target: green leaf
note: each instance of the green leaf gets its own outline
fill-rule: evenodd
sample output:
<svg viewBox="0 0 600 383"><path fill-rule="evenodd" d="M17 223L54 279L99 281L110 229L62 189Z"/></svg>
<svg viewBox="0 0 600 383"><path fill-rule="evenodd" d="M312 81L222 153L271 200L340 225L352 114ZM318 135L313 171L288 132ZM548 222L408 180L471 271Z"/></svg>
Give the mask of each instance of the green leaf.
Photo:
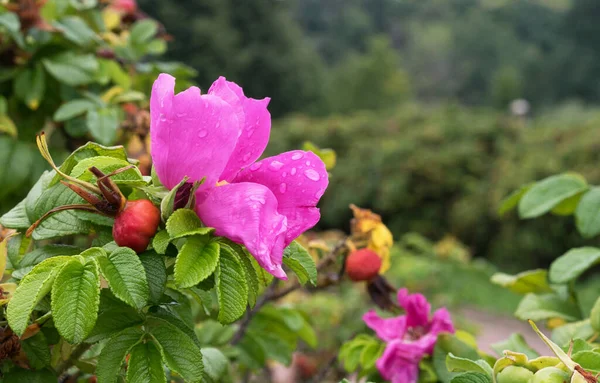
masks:
<svg viewBox="0 0 600 383"><path fill-rule="evenodd" d="M593 329L597 332L600 332L600 298L598 298L595 303L592 309L591 308L590 319L590 324Z"/></svg>
<svg viewBox="0 0 600 383"><path fill-rule="evenodd" d="M41 240L77 234L89 234L92 227L88 221L81 220L73 210L66 210L51 215L42 221L35 229L32 234L33 240ZM72 204L79 204L84 203L84 200L63 184L57 184L45 190L35 203L31 216L29 215L30 220L34 222L40 218L47 212L56 207Z"/></svg>
<svg viewBox="0 0 600 383"><path fill-rule="evenodd" d="M25 44L21 30L20 32L21 26L20 21L17 14L11 12L8 12L0 14L0 26L7 31L9 36L16 42L19 47L24 48Z"/></svg>
<svg viewBox="0 0 600 383"><path fill-rule="evenodd" d="M111 338L104 346L99 356L98 360L97 373L98 383L116 383L120 374L121 366L130 350L141 340L144 335L141 329L132 327L122 331Z"/></svg>
<svg viewBox="0 0 600 383"><path fill-rule="evenodd" d="M33 68L26 69L18 74L14 83L14 91L16 96L20 99L32 110L37 110L43 97L45 90L45 75L42 67L38 64Z"/></svg>
<svg viewBox="0 0 600 383"><path fill-rule="evenodd" d="M92 261L83 264L80 259L73 259L64 266L57 276L52 288L52 300L51 304L54 323L60 334L71 343L81 343L93 329L97 319L100 296L100 283L97 265Z"/></svg>
<svg viewBox="0 0 600 383"><path fill-rule="evenodd" d="M594 334L594 330L591 326L590 320L586 318L586 320L569 323L563 325L553 330L552 334L552 338L557 344L564 345L568 345L571 340L578 338L588 339Z"/></svg>
<svg viewBox="0 0 600 383"><path fill-rule="evenodd" d="M165 290L167 279L167 271L163 257L151 251L147 251L139 255L140 260L144 268L149 287L149 298L152 303L159 303L162 296Z"/></svg>
<svg viewBox="0 0 600 383"><path fill-rule="evenodd" d="M182 376L186 381L195 382L202 380L203 370L203 363L201 351L196 342L176 326L165 320L157 318L149 318L147 322L148 330L157 342L165 363L169 368Z"/></svg>
<svg viewBox="0 0 600 383"><path fill-rule="evenodd" d="M165 254L166 251L171 239L169 234L166 230L162 230L158 232L157 232L152 241L152 246L157 253L160 254Z"/></svg>
<svg viewBox="0 0 600 383"><path fill-rule="evenodd" d="M538 269L522 272L514 276L502 273L497 273L492 276L491 282L504 287L518 294L535 293L545 293L552 292L552 290L548 283L548 272L544 269Z"/></svg>
<svg viewBox="0 0 600 383"><path fill-rule="evenodd" d="M454 355L450 352L446 357L446 366L449 372L479 372L485 374L490 377L493 375L492 367L488 363L481 359L475 360L464 358L458 357Z"/></svg>
<svg viewBox="0 0 600 383"><path fill-rule="evenodd" d="M72 51L67 51L44 59L42 61L48 72L60 82L73 86L83 85L93 82L95 74L98 69L98 62L93 54L77 54Z"/></svg>
<svg viewBox="0 0 600 383"><path fill-rule="evenodd" d="M489 376L479 372L470 372L461 374L451 379L451 383L492 383L492 378Z"/></svg>
<svg viewBox="0 0 600 383"><path fill-rule="evenodd" d="M59 22L53 23L56 28L63 33L65 38L80 46L85 46L99 39L96 34L80 17L74 16L63 17Z"/></svg>
<svg viewBox="0 0 600 383"><path fill-rule="evenodd" d="M174 271L174 277L177 284L182 288L186 288L194 286L202 281L212 274L215 270L219 261L219 245L215 240L211 241L208 236L202 236L196 235L188 238L178 254L175 264Z"/></svg>
<svg viewBox="0 0 600 383"><path fill-rule="evenodd" d="M160 352L153 342L148 342L144 343L139 343L131 349L131 355L128 364L126 381L129 383L161 383L166 382L166 378Z"/></svg>
<svg viewBox="0 0 600 383"><path fill-rule="evenodd" d="M455 336L450 334L441 334L438 338L433 355L433 364L439 380L444 383L448 383L458 374L449 371L446 367L446 356L450 353L456 356L472 360L478 360L480 357L476 349L461 340Z"/></svg>
<svg viewBox="0 0 600 383"><path fill-rule="evenodd" d="M238 253L240 259L245 270L246 279L248 286L249 295L248 296L248 303L251 308L255 306L259 293L259 281L258 276L254 267L252 263L251 257L249 256L238 246L240 250Z"/></svg>
<svg viewBox="0 0 600 383"><path fill-rule="evenodd" d="M25 254L19 263L19 268L12 272L12 278L21 279L36 265L43 261L43 260L58 256L65 256L76 255L80 253L81 249L77 247L68 245L46 245Z"/></svg>
<svg viewBox="0 0 600 383"><path fill-rule="evenodd" d="M88 142L71 153L59 168L64 174L70 174L74 167L81 161L87 158L102 156L117 158L126 161L128 160L125 150L122 146L114 146L110 147L91 142ZM58 183L61 177L53 172L50 172L55 174L54 177L48 186L51 186Z"/></svg>
<svg viewBox="0 0 600 383"><path fill-rule="evenodd" d="M553 318L561 318L571 322L580 319L578 307L571 301L564 300L553 294L538 295L534 294L527 294L520 303L514 315L521 320L526 320L530 319L535 321Z"/></svg>
<svg viewBox="0 0 600 383"><path fill-rule="evenodd" d="M572 358L574 362L578 363L584 369L589 372L594 372L596 375L600 370L600 353L595 351L580 351L572 354Z"/></svg>
<svg viewBox="0 0 600 383"><path fill-rule="evenodd" d="M491 345L491 346L497 354L502 355L505 350L509 350L524 354L530 359L533 359L539 357L539 354L529 346L523 336L514 332L507 340L500 342L495 343Z"/></svg>
<svg viewBox="0 0 600 383"><path fill-rule="evenodd" d="M56 375L49 370L45 369L36 371L26 370L18 368L19 369L11 369L11 371L4 376L3 383L56 383L57 381Z"/></svg>
<svg viewBox="0 0 600 383"><path fill-rule="evenodd" d="M594 187L584 194L579 203L575 212L576 223L578 230L584 238L590 238L600 234L600 187Z"/></svg>
<svg viewBox="0 0 600 383"><path fill-rule="evenodd" d="M139 45L146 43L153 37L155 36L158 30L158 24L154 21L149 19L145 19L135 23L132 27L130 31L130 39L132 44Z"/></svg>
<svg viewBox="0 0 600 383"><path fill-rule="evenodd" d="M205 235L215 230L212 228L203 227L198 215L192 209L177 209L168 219L166 225L166 229L172 239L175 239L187 236L198 235Z"/></svg>
<svg viewBox="0 0 600 383"><path fill-rule="evenodd" d="M516 207L523 196L534 184L530 183L520 187L520 188L514 191L506 197L500 202L500 207L498 208L498 212L499 216L502 216Z"/></svg>
<svg viewBox="0 0 600 383"><path fill-rule="evenodd" d="M25 229L32 225L27 215L25 207L25 200L22 200L11 210L0 217L0 225L1 225L7 228L20 229Z"/></svg>
<svg viewBox="0 0 600 383"><path fill-rule="evenodd" d="M237 255L226 247L223 247L220 252L219 264L215 273L217 295L219 303L219 310L218 319L220 323L227 324L232 323L238 319L244 314L248 300L248 288L242 264Z"/></svg>
<svg viewBox="0 0 600 383"><path fill-rule="evenodd" d="M551 265L549 271L549 278L552 283L567 283L577 278L587 270L597 264L600 260L600 249L593 247L582 247L569 250L569 251L555 260Z"/></svg>
<svg viewBox="0 0 600 383"><path fill-rule="evenodd" d="M215 348L210 347L208 348L202 348L201 350L204 368L204 372L212 381L216 382L220 382L223 376L227 370L229 366L229 361L225 355L219 350Z"/></svg>
<svg viewBox="0 0 600 383"><path fill-rule="evenodd" d="M18 335L22 335L27 326L29 317L34 308L45 295L50 292L53 283L62 266L73 258L65 256L61 256L48 259L35 266L21 281L17 289L8 304L7 313L8 322L12 330Z"/></svg>
<svg viewBox="0 0 600 383"><path fill-rule="evenodd" d="M116 139L117 130L119 126L119 110L115 108L104 108L106 109L90 110L87 114L87 125L92 136L99 142L106 145L113 143Z"/></svg>
<svg viewBox="0 0 600 383"><path fill-rule="evenodd" d="M76 99L67 102L63 104L58 108L54 114L53 119L58 122L64 121L68 120L85 113L89 111L98 108L96 104L86 99Z"/></svg>
<svg viewBox="0 0 600 383"><path fill-rule="evenodd" d="M283 260L284 265L292 269L297 276L301 284L305 284L306 282L310 281L312 285L316 286L317 280L317 272L315 262L306 249L300 245L297 241L293 241L284 251Z"/></svg>
<svg viewBox="0 0 600 383"><path fill-rule="evenodd" d="M121 247L111 253L107 256L101 256L96 258L100 267L102 274L107 281L113 294L126 303L139 309L145 306L149 298L150 291L143 265L135 251L129 248Z"/></svg>
<svg viewBox="0 0 600 383"><path fill-rule="evenodd" d="M21 346L25 353L29 362L29 365L35 369L41 369L50 365L50 361L51 357L49 345L43 332L39 331L33 336L21 341Z"/></svg>
<svg viewBox="0 0 600 383"><path fill-rule="evenodd" d="M523 196L519 203L519 214L521 218L533 218L547 213L566 199L584 191L588 188L587 182L580 175L568 173L549 177L533 185Z"/></svg>
<svg viewBox="0 0 600 383"><path fill-rule="evenodd" d="M85 341L88 343L94 343L106 339L123 330L143 323L143 318L138 314L137 310L131 307L123 305L123 306L112 307L103 311L99 314L95 325L91 332Z"/></svg>
<svg viewBox="0 0 600 383"><path fill-rule="evenodd" d="M79 179L95 184L97 179L89 170L90 167L94 166L106 174L108 174L114 171L131 165L128 161L108 156L98 156L81 160L72 170L70 175ZM125 185L128 186L141 186L147 184L138 168L135 167L109 177L119 186Z"/></svg>

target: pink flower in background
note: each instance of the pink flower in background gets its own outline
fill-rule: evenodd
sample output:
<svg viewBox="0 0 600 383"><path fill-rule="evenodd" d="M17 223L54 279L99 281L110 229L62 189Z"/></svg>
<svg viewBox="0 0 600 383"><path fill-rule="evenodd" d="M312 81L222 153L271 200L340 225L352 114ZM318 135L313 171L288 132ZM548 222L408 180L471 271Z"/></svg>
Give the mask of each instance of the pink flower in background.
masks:
<svg viewBox="0 0 600 383"><path fill-rule="evenodd" d="M316 206L328 184L328 175L323 162L313 153L298 150L284 153L255 162L263 153L270 135L271 119L267 107L269 99L257 100L245 97L241 87L221 77L214 82L206 95L202 95L199 88L191 87L180 93L174 94L175 77L162 73L154 83L150 102L152 159L159 179L167 188L172 189L187 175L191 182L206 178L196 193L196 212L205 225L215 228L215 234L244 245L262 267L278 278L287 279L281 266L283 249L302 233L315 225L321 216Z"/></svg>
<svg viewBox="0 0 600 383"><path fill-rule="evenodd" d="M409 294L407 289L400 289L397 296L399 304L405 310L406 314L401 316L390 318L380 318L373 309L364 315L363 319L368 326L375 331L379 338L387 343L384 353L376 363L378 369L383 378L390 380L394 383L416 383L418 379L419 363L424 356L432 353L439 334L443 332L454 333L454 329L449 312L444 308L438 309L430 319L431 306L422 294Z"/></svg>

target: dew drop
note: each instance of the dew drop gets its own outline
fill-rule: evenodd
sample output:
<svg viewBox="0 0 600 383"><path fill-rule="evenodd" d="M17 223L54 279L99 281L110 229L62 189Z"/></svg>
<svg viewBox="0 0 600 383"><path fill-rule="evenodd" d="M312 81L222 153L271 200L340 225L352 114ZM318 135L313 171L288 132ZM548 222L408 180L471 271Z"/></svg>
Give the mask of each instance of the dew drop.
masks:
<svg viewBox="0 0 600 383"><path fill-rule="evenodd" d="M292 156L292 160L297 160L301 159L304 155L301 153L296 153Z"/></svg>
<svg viewBox="0 0 600 383"><path fill-rule="evenodd" d="M202 131L199 131L198 136L199 138L203 138L207 136L208 135L208 131L204 130L200 130Z"/></svg>
<svg viewBox="0 0 600 383"><path fill-rule="evenodd" d="M292 168L290 172L291 175L295 175L296 173L296 168Z"/></svg>
<svg viewBox="0 0 600 383"><path fill-rule="evenodd" d="M281 183L279 186L279 190L282 194L286 192L287 188L287 185L285 183Z"/></svg>
<svg viewBox="0 0 600 383"><path fill-rule="evenodd" d="M307 169L304 173L305 176L309 179L313 181L318 181L320 178L319 174L314 170L312 169Z"/></svg>
<svg viewBox="0 0 600 383"><path fill-rule="evenodd" d="M311 162L310 164L310 161L306 161L306 165L309 166L310 166Z"/></svg>
<svg viewBox="0 0 600 383"><path fill-rule="evenodd" d="M262 163L258 162L259 163L255 163L250 166L250 170L253 171L255 171L259 169L262 165Z"/></svg>
<svg viewBox="0 0 600 383"><path fill-rule="evenodd" d="M287 172L283 172L282 177L286 177L287 176Z"/></svg>
<svg viewBox="0 0 600 383"><path fill-rule="evenodd" d="M243 161L246 162L250 159L251 153L246 153L243 157Z"/></svg>
<svg viewBox="0 0 600 383"><path fill-rule="evenodd" d="M284 166L284 163L277 161L272 161L269 166L270 169L274 171L276 171L280 169Z"/></svg>

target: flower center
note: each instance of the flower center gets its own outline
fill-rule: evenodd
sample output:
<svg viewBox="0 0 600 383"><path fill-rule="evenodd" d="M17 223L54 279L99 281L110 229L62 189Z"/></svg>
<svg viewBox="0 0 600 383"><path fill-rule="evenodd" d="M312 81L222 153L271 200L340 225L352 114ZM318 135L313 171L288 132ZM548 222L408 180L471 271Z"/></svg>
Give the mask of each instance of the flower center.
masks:
<svg viewBox="0 0 600 383"><path fill-rule="evenodd" d="M422 326L417 326L415 327L410 327L408 328L404 337L406 341L407 340L413 341L417 340L427 333L426 329Z"/></svg>

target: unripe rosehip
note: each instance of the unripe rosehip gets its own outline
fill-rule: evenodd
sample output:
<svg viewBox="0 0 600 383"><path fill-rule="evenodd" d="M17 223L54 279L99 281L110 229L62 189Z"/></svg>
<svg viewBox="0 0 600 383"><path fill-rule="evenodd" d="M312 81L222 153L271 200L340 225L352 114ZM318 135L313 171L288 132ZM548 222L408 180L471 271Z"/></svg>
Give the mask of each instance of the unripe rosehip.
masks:
<svg viewBox="0 0 600 383"><path fill-rule="evenodd" d="M382 261L378 254L367 248L354 251L347 257L345 265L346 272L350 279L354 281L365 281L370 280L377 276L382 265Z"/></svg>
<svg viewBox="0 0 600 383"><path fill-rule="evenodd" d="M530 381L530 383L562 383L570 381L571 378L569 373L565 372L565 371L555 367L546 367L536 372L533 377Z"/></svg>
<svg viewBox="0 0 600 383"><path fill-rule="evenodd" d="M124 247L129 247L138 253L143 252L149 244L151 239L157 231L160 220L160 210L148 200L127 201L125 208L117 214L112 231L113 237L117 245Z"/></svg>
<svg viewBox="0 0 600 383"><path fill-rule="evenodd" d="M534 376L533 372L523 367L513 366L509 366L504 368L501 372L497 374L496 379L497 383L529 383L533 376Z"/></svg>

